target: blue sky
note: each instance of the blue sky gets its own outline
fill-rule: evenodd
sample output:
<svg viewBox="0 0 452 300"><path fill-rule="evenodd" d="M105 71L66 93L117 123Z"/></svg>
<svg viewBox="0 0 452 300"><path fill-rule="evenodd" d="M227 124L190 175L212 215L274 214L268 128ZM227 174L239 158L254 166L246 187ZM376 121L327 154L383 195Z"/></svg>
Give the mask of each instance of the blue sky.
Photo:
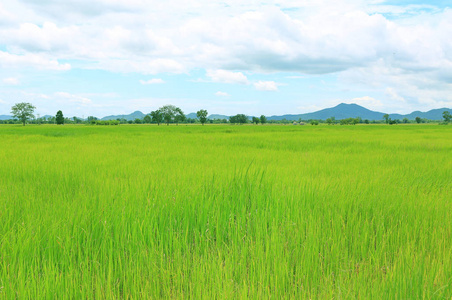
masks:
<svg viewBox="0 0 452 300"><path fill-rule="evenodd" d="M271 1L235 0L216 2L205 0L173 0L161 1L127 0L9 0L0 4L0 114L9 114L11 106L18 102L32 102L37 108L37 113L54 115L60 108L66 116L126 114L139 109L146 113L166 104L178 105L187 113L206 108L211 113L232 115L238 113L253 115L267 115L305 113L343 103L356 103L377 111L404 113L452 106L452 12L450 1L276 0Z"/></svg>

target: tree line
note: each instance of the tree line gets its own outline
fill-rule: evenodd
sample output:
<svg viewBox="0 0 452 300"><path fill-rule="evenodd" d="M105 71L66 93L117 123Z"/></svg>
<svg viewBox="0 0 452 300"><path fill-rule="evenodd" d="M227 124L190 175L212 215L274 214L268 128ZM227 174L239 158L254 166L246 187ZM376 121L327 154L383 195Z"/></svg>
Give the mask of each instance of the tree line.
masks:
<svg viewBox="0 0 452 300"><path fill-rule="evenodd" d="M181 123L200 123L203 125L207 123L215 124L245 124L249 123L258 124L264 124L268 123L275 124L289 124L293 122L294 125L298 124L305 125L304 121L300 119L296 122L284 119L280 120L268 120L264 115L250 118L244 114L239 114L232 116L227 119L207 119L208 113L204 108L200 110L196 113L197 119L187 118L182 109L173 105L165 105L154 111L152 111L141 119L137 118L134 120L127 120L123 118L119 118L115 120L100 120L95 117L91 116L85 119L75 117L71 118L64 117L63 113L60 109L54 117L35 118L34 113L36 107L29 103L17 103L10 109L14 119L10 120L0 120L0 124L13 124L20 123L25 126L26 123L41 124L55 124L59 125L68 124L114 125L125 124L147 124L154 123L158 125L163 124L169 125L171 123L178 125ZM385 114L382 121L362 119L358 117L356 118L348 118L337 120L333 117L327 118L325 121L321 120L305 120L308 124L317 125L322 122L331 125L339 124L342 125L355 125L361 123L367 124L374 123L372 124L384 123L391 125L402 123L428 123L433 121L416 117L414 121L405 118L401 121L397 119L391 119L388 114ZM442 115L444 120L441 124L446 125L452 121L452 114L448 111L444 111Z"/></svg>

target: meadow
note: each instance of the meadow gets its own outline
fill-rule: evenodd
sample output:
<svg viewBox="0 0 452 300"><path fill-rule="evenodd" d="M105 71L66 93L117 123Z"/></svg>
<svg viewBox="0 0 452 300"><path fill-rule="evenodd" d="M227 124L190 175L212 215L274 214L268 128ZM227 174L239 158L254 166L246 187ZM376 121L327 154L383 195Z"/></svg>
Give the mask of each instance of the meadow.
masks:
<svg viewBox="0 0 452 300"><path fill-rule="evenodd" d="M0 299L93 299L187 298L198 299L279 299L283 298L310 299L451 299L452 292L452 126L417 125L297 126L173 126L138 125L102 126L0 125Z"/></svg>

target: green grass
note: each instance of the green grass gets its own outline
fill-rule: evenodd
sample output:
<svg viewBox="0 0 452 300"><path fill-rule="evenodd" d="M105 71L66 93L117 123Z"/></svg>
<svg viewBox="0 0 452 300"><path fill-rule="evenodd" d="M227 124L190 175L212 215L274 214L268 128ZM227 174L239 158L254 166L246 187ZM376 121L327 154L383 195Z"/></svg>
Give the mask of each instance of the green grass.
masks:
<svg viewBox="0 0 452 300"><path fill-rule="evenodd" d="M359 126L120 126L116 127L66 126L0 126L0 298L38 299L123 298L263 299L300 298L448 299L452 298L452 126Z"/></svg>

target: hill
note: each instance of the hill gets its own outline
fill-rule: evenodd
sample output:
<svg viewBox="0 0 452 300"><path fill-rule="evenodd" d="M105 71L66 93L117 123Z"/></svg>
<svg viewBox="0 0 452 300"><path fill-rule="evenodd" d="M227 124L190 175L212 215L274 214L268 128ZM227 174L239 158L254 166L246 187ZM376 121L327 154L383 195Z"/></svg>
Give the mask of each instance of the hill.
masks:
<svg viewBox="0 0 452 300"><path fill-rule="evenodd" d="M127 121L131 120L140 119L144 118L145 114L140 111L136 111L132 113L127 115L112 115L104 117L100 120L111 120L122 119L122 118L127 120Z"/></svg>

